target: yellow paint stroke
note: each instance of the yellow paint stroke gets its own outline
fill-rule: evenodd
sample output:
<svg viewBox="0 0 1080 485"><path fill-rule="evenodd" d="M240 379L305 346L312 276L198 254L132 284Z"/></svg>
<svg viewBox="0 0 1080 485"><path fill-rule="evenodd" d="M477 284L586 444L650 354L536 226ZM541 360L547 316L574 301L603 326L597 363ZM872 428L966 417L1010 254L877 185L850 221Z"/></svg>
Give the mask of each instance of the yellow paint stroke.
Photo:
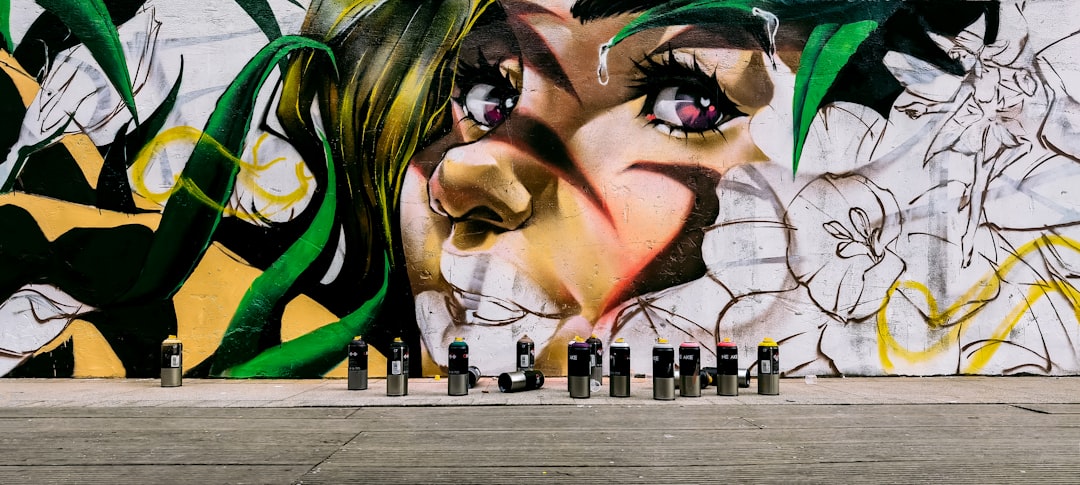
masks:
<svg viewBox="0 0 1080 485"><path fill-rule="evenodd" d="M295 173L300 186L289 194L277 195L262 189L256 181L257 173L268 169L285 158L273 159L265 165L259 165L257 153L259 148L269 134L263 134L257 141L253 150L253 163L248 163L236 157L217 141L200 130L189 126L177 126L161 132L142 148L132 164L132 185L137 194L159 204L163 204L175 193L180 190L186 190L201 202L220 211L225 215L248 221L255 221L278 212L256 215L223 206L208 196L190 179L183 177L182 172L174 177L173 183L167 190L160 192L153 191L146 182L146 174L150 167L154 158L171 145L178 142L197 144L201 140L208 144L220 154L240 168L238 179L244 182L245 187L273 203L282 207L279 211L284 211L305 198L310 188L310 182L313 178L304 173L304 163L297 164Z"/></svg>
<svg viewBox="0 0 1080 485"><path fill-rule="evenodd" d="M883 369L888 373L894 373L894 368L890 355L911 363L927 361L950 349L962 336L965 327L958 324L974 315L998 294L1004 276L1011 272L1023 258L1040 249L1055 246L1080 253L1080 242L1058 235L1044 235L1022 246L1001 264L996 271L992 271L943 311L939 311L936 300L924 284L914 281L898 281L889 288L882 306L877 315L878 349ZM915 291L922 294L929 306L927 325L930 329L948 328L947 332L925 350L917 351L908 349L899 343L890 332L887 314L888 307L894 293L901 288ZM1080 324L1080 291L1064 281L1033 281L1025 299L1009 312L990 337L991 342L973 353L962 373L978 373L991 359L1021 318L1041 299L1051 294L1060 294L1071 302L1076 320Z"/></svg>

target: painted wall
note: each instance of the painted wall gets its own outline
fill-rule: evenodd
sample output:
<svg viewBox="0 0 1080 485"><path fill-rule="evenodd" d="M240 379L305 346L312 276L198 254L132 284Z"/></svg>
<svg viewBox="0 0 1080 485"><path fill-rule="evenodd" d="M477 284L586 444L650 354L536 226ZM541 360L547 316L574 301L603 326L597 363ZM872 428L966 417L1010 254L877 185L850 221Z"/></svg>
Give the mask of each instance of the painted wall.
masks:
<svg viewBox="0 0 1080 485"><path fill-rule="evenodd" d="M1080 193L1080 78L1077 6L1067 0L979 2L708 2L523 0L423 2L244 0L217 2L113 0L0 1L0 228L0 376L158 376L160 342L173 333L183 339L185 375L241 377L342 377L346 343L358 334L383 351L395 336L410 342L422 374L442 373L449 341L464 336L473 362L489 375L512 369L515 342L526 335L536 342L541 370L564 373L567 341L578 335L630 342L635 372L647 372L655 339L701 342L709 366L716 338L733 338L747 363L765 336L780 341L782 370L789 375L1080 374ZM375 349L373 374L385 367Z"/></svg>

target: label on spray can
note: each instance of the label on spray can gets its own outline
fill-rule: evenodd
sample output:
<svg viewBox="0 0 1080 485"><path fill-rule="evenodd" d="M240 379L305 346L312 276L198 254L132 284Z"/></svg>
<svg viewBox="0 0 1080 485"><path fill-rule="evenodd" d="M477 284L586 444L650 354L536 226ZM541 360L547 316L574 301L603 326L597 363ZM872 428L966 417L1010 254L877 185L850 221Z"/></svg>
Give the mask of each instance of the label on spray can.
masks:
<svg viewBox="0 0 1080 485"><path fill-rule="evenodd" d="M468 345L460 338L456 338L454 342L449 347L449 356L448 371L449 375L461 375L468 374L469 363L468 358Z"/></svg>
<svg viewBox="0 0 1080 485"><path fill-rule="evenodd" d="M653 348L653 374L654 378L674 378L674 365L675 357L673 348L669 346L662 346L658 345Z"/></svg>
<svg viewBox="0 0 1080 485"><path fill-rule="evenodd" d="M615 345L613 344L610 349L609 358L610 358L609 367L609 375L613 377L629 377L631 373L630 368L630 349L628 345Z"/></svg>
<svg viewBox="0 0 1080 485"><path fill-rule="evenodd" d="M350 343L348 349L348 370L368 370L368 345L358 337L351 342Z"/></svg>
<svg viewBox="0 0 1080 485"><path fill-rule="evenodd" d="M174 344L162 345L162 368L177 368L181 367L181 362L182 346L179 342Z"/></svg>

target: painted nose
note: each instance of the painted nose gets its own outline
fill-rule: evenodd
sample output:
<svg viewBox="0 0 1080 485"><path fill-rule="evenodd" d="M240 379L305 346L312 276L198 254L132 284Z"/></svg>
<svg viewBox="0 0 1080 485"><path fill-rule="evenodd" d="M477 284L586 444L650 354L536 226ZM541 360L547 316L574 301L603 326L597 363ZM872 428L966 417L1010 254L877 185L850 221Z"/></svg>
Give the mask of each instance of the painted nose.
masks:
<svg viewBox="0 0 1080 485"><path fill-rule="evenodd" d="M429 182L429 198L432 210L449 218L452 222L471 221L484 222L504 230L514 230L521 226L532 214L532 204L531 195L518 177L511 162L511 148L500 144L479 142L449 150L435 170Z"/></svg>

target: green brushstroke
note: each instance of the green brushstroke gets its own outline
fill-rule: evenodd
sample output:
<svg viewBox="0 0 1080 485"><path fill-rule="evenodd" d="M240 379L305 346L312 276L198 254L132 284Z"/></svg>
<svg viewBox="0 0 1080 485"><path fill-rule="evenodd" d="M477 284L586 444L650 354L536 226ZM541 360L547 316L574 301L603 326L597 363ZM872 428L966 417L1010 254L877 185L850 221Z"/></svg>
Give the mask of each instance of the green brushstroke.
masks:
<svg viewBox="0 0 1080 485"><path fill-rule="evenodd" d="M821 102L841 71L861 44L878 26L878 22L871 20L842 25L834 24L818 25L812 32L804 49L795 81L795 90L793 100L793 129L794 147L792 164L793 174L797 172L801 155L810 126L821 106Z"/></svg>
<svg viewBox="0 0 1080 485"><path fill-rule="evenodd" d="M270 42L282 36L276 17L267 0L236 0L236 2L252 19Z"/></svg>
<svg viewBox="0 0 1080 485"><path fill-rule="evenodd" d="M314 218L307 230L269 267L254 281L245 293L227 328L216 353L210 375L220 375L229 368L250 360L258 353L259 336L265 327L272 322L274 309L288 290L324 249L333 230L337 202L335 169L332 165L332 151L324 136L319 132L324 148L324 159L327 166L327 177L325 193Z"/></svg>
<svg viewBox="0 0 1080 485"><path fill-rule="evenodd" d="M0 186L0 194L8 193L13 189L23 167L29 157L36 152L46 148L50 146L58 141L72 121L70 116L65 123L52 133L48 135L42 140L35 144L21 147L18 151L18 155L15 161L11 171L2 186Z"/></svg>
<svg viewBox="0 0 1080 485"><path fill-rule="evenodd" d="M111 83L120 95L134 120L138 123L138 115L136 110L130 75L116 27L113 22L103 0L36 0L39 5L54 15L83 43L100 66Z"/></svg>
<svg viewBox="0 0 1080 485"><path fill-rule="evenodd" d="M333 64L333 56L328 47L314 40L296 36L284 36L264 47L244 68L222 95L181 175L181 182L195 187L214 203L207 204L191 190L179 190L169 198L144 268L125 300L148 300L169 298L181 287L201 259L222 216L221 212L232 193L238 168L234 161L242 151L245 138L250 126L257 96L266 78L281 59L297 49L314 49L326 53ZM223 154L219 146L228 152Z"/></svg>
<svg viewBox="0 0 1080 485"><path fill-rule="evenodd" d="M10 31L10 23L11 9L10 0L0 0L0 35L3 39L4 44L1 46L9 53L14 53L14 43Z"/></svg>

